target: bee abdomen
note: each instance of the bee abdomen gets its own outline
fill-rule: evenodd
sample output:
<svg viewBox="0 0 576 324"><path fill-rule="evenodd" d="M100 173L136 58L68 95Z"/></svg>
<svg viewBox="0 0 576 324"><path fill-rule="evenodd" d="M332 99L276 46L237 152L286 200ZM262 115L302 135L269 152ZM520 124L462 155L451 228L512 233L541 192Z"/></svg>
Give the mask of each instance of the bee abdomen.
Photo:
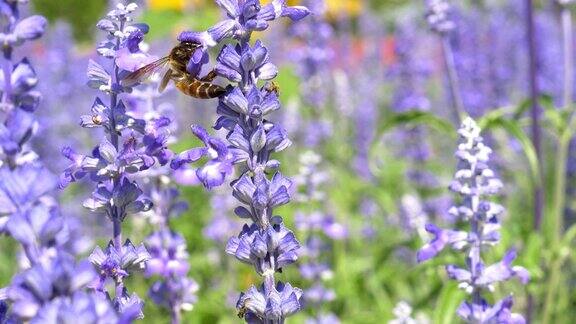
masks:
<svg viewBox="0 0 576 324"><path fill-rule="evenodd" d="M200 81L196 79L188 79L186 80L178 81L176 85L179 90L188 95L196 98L203 99L207 99L216 98L224 94L226 91L224 87L207 82Z"/></svg>

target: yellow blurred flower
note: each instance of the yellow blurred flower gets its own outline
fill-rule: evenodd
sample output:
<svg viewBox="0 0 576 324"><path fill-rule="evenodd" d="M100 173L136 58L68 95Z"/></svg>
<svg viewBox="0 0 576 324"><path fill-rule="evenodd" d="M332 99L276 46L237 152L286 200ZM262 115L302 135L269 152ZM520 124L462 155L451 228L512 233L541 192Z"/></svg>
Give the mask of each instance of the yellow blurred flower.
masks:
<svg viewBox="0 0 576 324"><path fill-rule="evenodd" d="M342 12L345 12L352 15L356 15L360 13L362 9L363 5L363 1L359 0L326 0L327 7L328 13L332 15L336 15Z"/></svg>
<svg viewBox="0 0 576 324"><path fill-rule="evenodd" d="M345 12L352 15L356 15L360 13L363 7L363 0L325 0L326 2L328 13L330 15L337 15L342 12ZM301 2L301 0L287 0L287 4L292 6L295 5L299 5ZM261 2L269 2L265 0Z"/></svg>
<svg viewBox="0 0 576 324"><path fill-rule="evenodd" d="M174 9L179 10L183 10L185 7L187 0L148 0L149 4L149 7L154 10Z"/></svg>
<svg viewBox="0 0 576 324"><path fill-rule="evenodd" d="M148 0L149 7L153 10L164 10L168 9L177 10L183 10L202 5L207 4L212 4L212 1L206 0Z"/></svg>
<svg viewBox="0 0 576 324"><path fill-rule="evenodd" d="M363 0L326 0L329 15L337 15L341 12L345 12L349 14L355 15L361 12L363 5ZM147 0L151 9L156 10L174 9L175 10L183 10L192 6L204 5L210 1L202 0ZM302 2L298 0L287 0L288 5L297 5ZM271 0L260 0L263 5L271 2Z"/></svg>

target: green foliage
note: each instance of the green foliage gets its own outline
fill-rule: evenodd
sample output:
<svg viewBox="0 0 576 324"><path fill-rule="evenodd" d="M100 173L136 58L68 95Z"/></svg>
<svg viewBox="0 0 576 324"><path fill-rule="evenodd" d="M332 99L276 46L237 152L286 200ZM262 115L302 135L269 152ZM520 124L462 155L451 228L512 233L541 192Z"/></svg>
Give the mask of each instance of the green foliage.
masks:
<svg viewBox="0 0 576 324"><path fill-rule="evenodd" d="M86 1L70 0L32 0L34 12L45 16L52 23L58 20L63 20L69 23L73 26L73 33L76 40L83 41L87 41L91 39L98 19L103 15L107 6L107 1L101 0L90 0Z"/></svg>

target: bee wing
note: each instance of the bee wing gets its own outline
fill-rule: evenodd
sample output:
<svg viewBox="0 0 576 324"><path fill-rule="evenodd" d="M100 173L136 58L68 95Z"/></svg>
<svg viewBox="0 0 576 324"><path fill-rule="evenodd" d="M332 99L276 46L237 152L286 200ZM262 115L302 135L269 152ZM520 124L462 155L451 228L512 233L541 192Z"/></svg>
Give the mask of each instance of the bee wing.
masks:
<svg viewBox="0 0 576 324"><path fill-rule="evenodd" d="M159 86L158 90L159 92L163 92L168 84L172 77L172 69L169 68L165 73Z"/></svg>
<svg viewBox="0 0 576 324"><path fill-rule="evenodd" d="M147 65L127 75L120 83L124 86L133 86L142 81L150 77L154 73L165 67L165 65L169 62L169 58L170 57L166 56Z"/></svg>

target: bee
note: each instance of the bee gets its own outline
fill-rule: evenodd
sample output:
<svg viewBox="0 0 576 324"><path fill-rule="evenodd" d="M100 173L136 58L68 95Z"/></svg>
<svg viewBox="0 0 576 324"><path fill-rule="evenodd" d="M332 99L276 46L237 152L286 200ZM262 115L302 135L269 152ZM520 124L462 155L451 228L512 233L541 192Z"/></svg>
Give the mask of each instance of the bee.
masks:
<svg viewBox="0 0 576 324"><path fill-rule="evenodd" d="M275 96L280 96L280 88L277 82L273 81L269 83L266 86L265 90L270 93L274 92L277 95Z"/></svg>
<svg viewBox="0 0 576 324"><path fill-rule="evenodd" d="M250 301L250 298L247 298L243 300L241 305L238 309L238 311L237 316L240 318L244 318L248 309L247 310L246 303L246 302Z"/></svg>
<svg viewBox="0 0 576 324"><path fill-rule="evenodd" d="M240 318L244 318L245 315L247 310L245 306L242 306L238 311L237 316Z"/></svg>
<svg viewBox="0 0 576 324"><path fill-rule="evenodd" d="M131 73L122 81L122 85L127 86L132 86L148 78L153 74L168 66L166 71L159 86L159 92L163 91L171 80L173 81L178 89L183 93L194 98L205 99L215 98L222 95L227 91L224 87L211 83L217 76L214 70L202 78L197 78L188 73L186 68L189 61L195 50L201 46L199 43L184 41L173 48L168 55L145 66Z"/></svg>

